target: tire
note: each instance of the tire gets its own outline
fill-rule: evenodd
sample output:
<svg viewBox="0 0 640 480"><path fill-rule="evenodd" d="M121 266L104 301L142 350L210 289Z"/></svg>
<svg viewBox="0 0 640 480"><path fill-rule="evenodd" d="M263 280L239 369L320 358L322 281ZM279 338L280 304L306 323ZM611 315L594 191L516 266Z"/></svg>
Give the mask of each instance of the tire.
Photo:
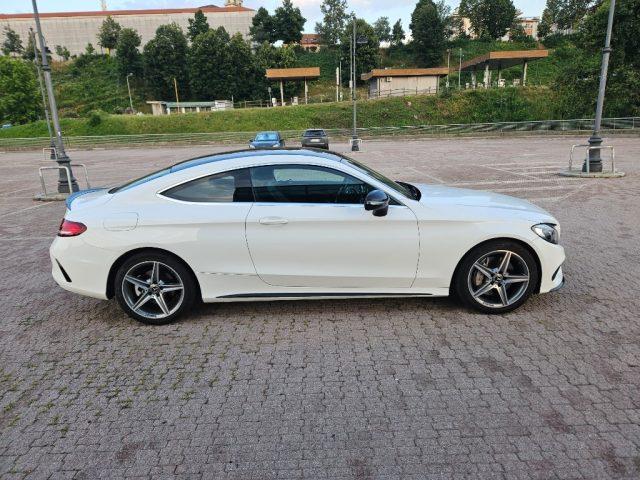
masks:
<svg viewBox="0 0 640 480"><path fill-rule="evenodd" d="M467 306L483 313L496 314L505 313L516 309L526 302L538 284L539 272L537 264L532 254L519 243L514 241L505 240L487 242L476 247L466 254L457 268L453 284L455 296Z"/></svg>
<svg viewBox="0 0 640 480"><path fill-rule="evenodd" d="M196 299L198 289L196 281L191 271L179 260L169 254L150 252L141 252L130 257L122 264L115 275L114 286L115 296L121 308L132 318L146 324L159 325L171 323L190 310Z"/></svg>

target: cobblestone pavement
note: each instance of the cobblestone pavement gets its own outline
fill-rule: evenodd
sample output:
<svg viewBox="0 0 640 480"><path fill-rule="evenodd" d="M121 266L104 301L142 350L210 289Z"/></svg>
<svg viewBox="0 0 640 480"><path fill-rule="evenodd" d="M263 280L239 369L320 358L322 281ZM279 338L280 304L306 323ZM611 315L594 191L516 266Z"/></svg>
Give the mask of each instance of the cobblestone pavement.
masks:
<svg viewBox="0 0 640 480"><path fill-rule="evenodd" d="M0 153L0 246L2 253L0 336L0 478L74 478L169 477L231 479L540 478L640 478L640 138L613 138L620 167L629 176L614 181L558 178L555 173L567 163L570 145L585 138L531 137L500 139L453 139L366 142L357 157L397 178L495 190L535 201L561 219L568 285L560 292L534 297L519 311L500 317L469 312L446 299L374 300L242 303L203 306L179 324L153 328L130 321L114 304L69 294L57 287L50 276L47 249L65 210L61 203L36 203L30 199L38 189L36 167L47 164L38 153ZM191 147L130 150L70 152L74 160L86 162L96 184L117 182L219 147Z"/></svg>

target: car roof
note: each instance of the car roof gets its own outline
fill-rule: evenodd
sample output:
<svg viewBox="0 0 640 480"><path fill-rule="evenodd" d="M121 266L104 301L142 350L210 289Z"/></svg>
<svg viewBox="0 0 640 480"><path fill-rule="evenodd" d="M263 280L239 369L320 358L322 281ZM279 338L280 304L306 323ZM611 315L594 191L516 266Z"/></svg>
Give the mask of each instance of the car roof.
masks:
<svg viewBox="0 0 640 480"><path fill-rule="evenodd" d="M176 172L210 163L243 158L274 156L303 156L312 157L341 162L345 157L337 153L305 148L292 147L290 148L281 148L270 150L266 150L244 149L235 151L212 154L184 161L170 167L170 173Z"/></svg>

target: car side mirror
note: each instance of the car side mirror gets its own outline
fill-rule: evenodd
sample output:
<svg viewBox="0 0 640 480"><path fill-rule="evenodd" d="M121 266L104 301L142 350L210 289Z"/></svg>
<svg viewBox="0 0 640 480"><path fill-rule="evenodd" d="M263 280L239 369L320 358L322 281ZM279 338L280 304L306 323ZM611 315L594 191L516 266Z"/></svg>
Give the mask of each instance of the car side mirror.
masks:
<svg viewBox="0 0 640 480"><path fill-rule="evenodd" d="M372 211L373 215L379 217L386 216L388 212L389 204L389 197L384 191L380 190L373 190L368 193L365 199L365 210Z"/></svg>

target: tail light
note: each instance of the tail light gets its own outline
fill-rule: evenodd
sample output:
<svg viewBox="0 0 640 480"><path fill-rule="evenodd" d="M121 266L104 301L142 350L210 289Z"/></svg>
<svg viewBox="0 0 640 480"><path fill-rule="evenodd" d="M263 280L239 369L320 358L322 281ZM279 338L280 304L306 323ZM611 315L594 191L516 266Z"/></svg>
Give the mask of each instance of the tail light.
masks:
<svg viewBox="0 0 640 480"><path fill-rule="evenodd" d="M81 234L87 230L87 227L83 223L71 221L66 219L63 219L60 225L58 236L63 237L72 237L77 236Z"/></svg>

